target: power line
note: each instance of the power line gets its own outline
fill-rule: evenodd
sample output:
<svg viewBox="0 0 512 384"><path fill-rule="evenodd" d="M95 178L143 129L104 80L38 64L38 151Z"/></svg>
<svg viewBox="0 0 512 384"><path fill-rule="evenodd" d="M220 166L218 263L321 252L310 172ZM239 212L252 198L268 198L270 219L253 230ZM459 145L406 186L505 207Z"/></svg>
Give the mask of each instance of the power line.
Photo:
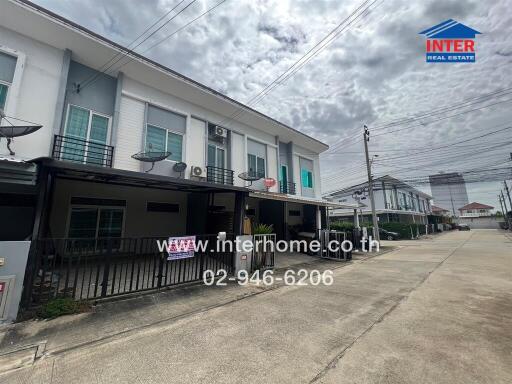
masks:
<svg viewBox="0 0 512 384"><path fill-rule="evenodd" d="M136 46L121 54L121 57L116 60L110 64L102 71L93 75L91 79L85 82L80 88L82 90L95 82L101 75L106 74L107 71L126 56L130 54L134 53L134 50L154 35L169 23L177 17L187 9L194 3L198 0L192 0L167 21L142 40ZM170 12L177 8L184 1L180 1Z"/></svg>
<svg viewBox="0 0 512 384"><path fill-rule="evenodd" d="M166 17L180 5L186 0L181 0L173 7L146 29L133 40L126 47L132 51L137 47L130 48L133 44L148 32L156 25ZM104 68L119 56L124 53L118 52L96 70L102 72L106 70ZM89 78L81 83L85 84L90 80L94 78L94 75Z"/></svg>

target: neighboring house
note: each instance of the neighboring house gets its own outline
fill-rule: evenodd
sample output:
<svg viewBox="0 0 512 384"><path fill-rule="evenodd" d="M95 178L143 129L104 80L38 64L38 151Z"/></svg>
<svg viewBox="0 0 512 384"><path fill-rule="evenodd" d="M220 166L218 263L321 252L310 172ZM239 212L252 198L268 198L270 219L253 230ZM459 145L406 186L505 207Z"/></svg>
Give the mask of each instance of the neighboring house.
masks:
<svg viewBox="0 0 512 384"><path fill-rule="evenodd" d="M438 206L448 210L451 216L458 216L459 212L458 210L469 203L465 181L462 175L458 173L442 173L429 176L430 187L434 203Z"/></svg>
<svg viewBox="0 0 512 384"><path fill-rule="evenodd" d="M432 214L432 215L441 216L445 216L449 215L450 211L446 209L434 205L433 204L431 208Z"/></svg>
<svg viewBox="0 0 512 384"><path fill-rule="evenodd" d="M473 202L463 207L459 208L460 214L457 220L457 224L467 224L470 228L475 229L496 229L500 228L500 223L495 215L491 214L494 207L488 205L475 202Z"/></svg>
<svg viewBox="0 0 512 384"><path fill-rule="evenodd" d="M475 202L471 203L466 205L460 208L459 209L460 213L460 217L484 217L493 215L491 212L495 207Z"/></svg>
<svg viewBox="0 0 512 384"><path fill-rule="evenodd" d="M418 223L427 224L427 217L431 212L431 196L420 191L393 177L387 175L375 179L373 183L375 202L375 208L380 222L391 222ZM371 207L368 195L368 182L360 184L327 194L324 197L334 202L345 204L359 204L359 212L363 218L363 222L371 223ZM354 216L354 209L331 209L329 216L331 221L352 221Z"/></svg>
<svg viewBox="0 0 512 384"><path fill-rule="evenodd" d="M164 263L153 239L185 235L215 238L221 231L230 236L246 233L248 217L255 223L272 224L278 239L290 239L302 232L316 233L327 224L327 208L344 206L321 199L319 154L328 149L327 145L195 81L119 45L26 0L0 1L0 102L6 117L0 122L1 126L37 123L43 127L32 134L15 138L11 146L16 155L9 154L4 140L0 140L0 240L33 240L25 285L37 287L38 296L64 294L79 298L95 298L199 280L206 268L233 271L234 253L208 253L184 262ZM97 71L113 58L124 64L103 73ZM160 161L156 155L168 156Z"/></svg>

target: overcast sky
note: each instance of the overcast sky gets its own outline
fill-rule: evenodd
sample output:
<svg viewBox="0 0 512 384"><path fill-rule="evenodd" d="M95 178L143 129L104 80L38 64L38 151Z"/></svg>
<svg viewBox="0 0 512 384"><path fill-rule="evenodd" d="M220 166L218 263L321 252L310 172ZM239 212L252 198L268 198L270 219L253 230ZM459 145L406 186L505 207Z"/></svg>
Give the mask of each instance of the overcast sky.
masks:
<svg viewBox="0 0 512 384"><path fill-rule="evenodd" d="M362 132L362 124L375 127L389 121L448 105L500 89L512 87L512 14L509 1L429 0L379 0L356 22L300 71L254 106L263 112L329 144L332 149L322 157L323 191L348 186L364 179ZM213 12L145 54L167 66L243 102L250 99L318 42L364 1L346 0L228 0ZM512 140L512 129L442 151L385 161L385 157L403 155L405 151L418 152L425 148L449 144L496 130L511 124L511 102L502 102L491 107L434 122L439 116L422 119L419 126L404 125L378 131L402 129L398 132L375 136L370 142L370 149L381 156L375 161L375 174L409 178L442 171L460 171L478 168L504 167L512 149L511 144L491 149L494 145ZM36 0L39 4L125 46L180 0ZM476 64L425 64L425 39L418 32L450 18L483 32L476 40ZM198 0L136 51L142 51L221 0ZM497 206L498 182L468 184L469 200ZM467 109L472 109L512 98L509 94Z"/></svg>

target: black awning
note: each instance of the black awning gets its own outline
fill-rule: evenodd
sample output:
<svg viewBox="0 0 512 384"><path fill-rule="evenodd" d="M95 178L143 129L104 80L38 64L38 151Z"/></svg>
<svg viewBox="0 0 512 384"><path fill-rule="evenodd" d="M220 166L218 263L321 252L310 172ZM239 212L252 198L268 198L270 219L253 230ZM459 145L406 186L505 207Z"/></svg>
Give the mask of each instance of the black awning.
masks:
<svg viewBox="0 0 512 384"><path fill-rule="evenodd" d="M32 160L35 163L50 170L56 177L60 178L78 180L116 185L135 186L150 188L174 190L185 192L249 192L247 188L233 186L179 178L125 170L71 162L67 161L57 160L45 157Z"/></svg>

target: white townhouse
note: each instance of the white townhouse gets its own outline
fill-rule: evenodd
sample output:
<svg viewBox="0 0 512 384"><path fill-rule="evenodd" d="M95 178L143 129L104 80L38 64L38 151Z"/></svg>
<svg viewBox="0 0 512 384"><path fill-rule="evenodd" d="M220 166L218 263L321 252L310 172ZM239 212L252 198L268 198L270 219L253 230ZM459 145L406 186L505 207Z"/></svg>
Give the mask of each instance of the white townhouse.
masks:
<svg viewBox="0 0 512 384"><path fill-rule="evenodd" d="M373 179L373 185L376 211L379 221L385 223L390 222L413 223L428 224L428 215L432 214L431 196L414 188L398 179L387 175ZM371 206L368 194L368 182L366 182L327 194L324 198L343 204L355 204L359 206L358 213L362 215L362 222L371 223ZM330 221L354 221L354 209L346 209L342 208L331 210L330 217Z"/></svg>
<svg viewBox="0 0 512 384"><path fill-rule="evenodd" d="M314 232L326 224L326 206L340 206L321 199L319 154L327 149L327 145L168 68L123 47L35 4L24 0L5 0L0 3L0 105L5 115L0 124L3 134L20 130L10 126L41 125L40 129L26 136L14 137L8 149L5 138L0 139L0 240L133 238L225 232L241 234L244 222L272 224L278 238L290 239L300 232ZM112 59L120 62L104 73L97 71Z"/></svg>

